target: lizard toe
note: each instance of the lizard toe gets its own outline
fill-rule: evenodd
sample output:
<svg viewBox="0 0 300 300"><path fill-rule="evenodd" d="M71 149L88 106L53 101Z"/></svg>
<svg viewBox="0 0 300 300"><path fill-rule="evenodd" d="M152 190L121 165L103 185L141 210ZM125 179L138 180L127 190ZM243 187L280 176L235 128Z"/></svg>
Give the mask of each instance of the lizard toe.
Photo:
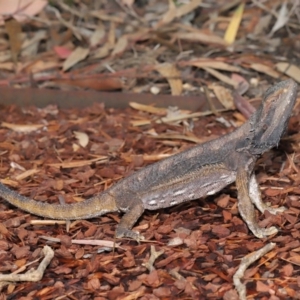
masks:
<svg viewBox="0 0 300 300"><path fill-rule="evenodd" d="M282 207L275 208L271 207L267 208L268 211L272 214L276 215L277 213L281 213L285 211L286 209L287 211L287 208L282 206Z"/></svg>
<svg viewBox="0 0 300 300"><path fill-rule="evenodd" d="M141 241L145 239L144 236L139 233L140 232L130 230L125 228L119 227L118 227L116 231L116 238L121 238L126 237L131 238L135 240L139 243Z"/></svg>
<svg viewBox="0 0 300 300"><path fill-rule="evenodd" d="M253 230L253 234L257 237L260 238L264 238L278 233L278 229L274 226L267 228L256 228L258 229L254 232Z"/></svg>

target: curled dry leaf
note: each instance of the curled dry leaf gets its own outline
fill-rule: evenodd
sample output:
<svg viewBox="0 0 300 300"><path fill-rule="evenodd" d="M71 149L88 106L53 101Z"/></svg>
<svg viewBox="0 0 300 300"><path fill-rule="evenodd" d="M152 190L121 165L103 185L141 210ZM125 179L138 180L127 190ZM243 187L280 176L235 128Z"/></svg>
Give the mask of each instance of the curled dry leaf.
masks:
<svg viewBox="0 0 300 300"><path fill-rule="evenodd" d="M74 143L72 145L73 152L77 152L80 148L80 146L78 144Z"/></svg>
<svg viewBox="0 0 300 300"><path fill-rule="evenodd" d="M161 91L161 89L156 86L152 86L150 89L150 92L155 95L158 95Z"/></svg>
<svg viewBox="0 0 300 300"><path fill-rule="evenodd" d="M80 146L85 147L87 146L89 142L89 138L87 134L83 132L74 131L74 133L73 131L75 137L77 138L80 145Z"/></svg>

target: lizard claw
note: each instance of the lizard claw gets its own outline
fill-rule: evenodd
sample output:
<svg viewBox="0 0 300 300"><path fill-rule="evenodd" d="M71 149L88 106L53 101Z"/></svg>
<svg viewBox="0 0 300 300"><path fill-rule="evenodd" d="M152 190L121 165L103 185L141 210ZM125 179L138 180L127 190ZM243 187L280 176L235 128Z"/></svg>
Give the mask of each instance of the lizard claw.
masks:
<svg viewBox="0 0 300 300"><path fill-rule="evenodd" d="M268 228L252 227L251 229L249 225L248 225L253 234L258 238L264 238L278 233L278 229L275 227L273 226Z"/></svg>
<svg viewBox="0 0 300 300"><path fill-rule="evenodd" d="M281 213L285 211L286 209L287 211L287 208L282 206L277 208L269 207L268 207L264 209L270 212L270 213L276 215L277 213Z"/></svg>

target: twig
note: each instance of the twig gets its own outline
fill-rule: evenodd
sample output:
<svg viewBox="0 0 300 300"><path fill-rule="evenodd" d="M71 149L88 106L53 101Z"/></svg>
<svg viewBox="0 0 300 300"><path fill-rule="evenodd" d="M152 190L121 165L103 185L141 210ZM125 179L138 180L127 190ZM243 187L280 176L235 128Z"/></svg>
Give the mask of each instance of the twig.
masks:
<svg viewBox="0 0 300 300"><path fill-rule="evenodd" d="M241 283L241 278L243 277L247 267L267 253L271 251L276 245L275 243L270 243L268 244L262 248L246 256L241 260L241 264L236 272L233 277L233 282L241 300L246 300L246 285Z"/></svg>
<svg viewBox="0 0 300 300"><path fill-rule="evenodd" d="M17 271L10 274L0 274L0 292L4 286L9 284L9 282L13 282L26 281L36 282L42 279L44 273L46 268L49 264L54 256L54 252L50 247L46 245L43 249L42 251L45 257L44 258L36 270L32 269L28 270L25 274L16 274Z"/></svg>
<svg viewBox="0 0 300 300"><path fill-rule="evenodd" d="M148 262L144 263L143 266L145 266L149 271L150 272L151 272L156 269L155 268L153 265L156 259L164 253L164 250L158 251L156 251L154 246L152 245L150 249L151 254L149 259Z"/></svg>

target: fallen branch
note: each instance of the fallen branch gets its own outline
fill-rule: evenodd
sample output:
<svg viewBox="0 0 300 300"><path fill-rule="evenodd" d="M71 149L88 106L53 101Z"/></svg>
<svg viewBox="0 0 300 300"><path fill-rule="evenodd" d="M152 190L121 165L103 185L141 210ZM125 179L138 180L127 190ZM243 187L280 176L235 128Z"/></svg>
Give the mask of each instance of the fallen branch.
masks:
<svg viewBox="0 0 300 300"><path fill-rule="evenodd" d="M42 279L44 273L46 268L49 264L54 256L54 252L50 247L46 245L44 247L42 251L45 257L44 258L36 270L32 269L28 270L25 274L15 274L20 271L18 270L10 274L0 274L0 291L1 291L3 287L7 285L11 282L27 281L36 282Z"/></svg>
<svg viewBox="0 0 300 300"><path fill-rule="evenodd" d="M270 243L268 244L262 248L246 256L241 260L241 264L236 272L233 277L233 281L236 289L239 295L240 300L246 300L246 285L242 283L241 282L241 278L243 277L246 270L252 263L259 259L264 255L269 252L274 248L276 244L274 243Z"/></svg>

